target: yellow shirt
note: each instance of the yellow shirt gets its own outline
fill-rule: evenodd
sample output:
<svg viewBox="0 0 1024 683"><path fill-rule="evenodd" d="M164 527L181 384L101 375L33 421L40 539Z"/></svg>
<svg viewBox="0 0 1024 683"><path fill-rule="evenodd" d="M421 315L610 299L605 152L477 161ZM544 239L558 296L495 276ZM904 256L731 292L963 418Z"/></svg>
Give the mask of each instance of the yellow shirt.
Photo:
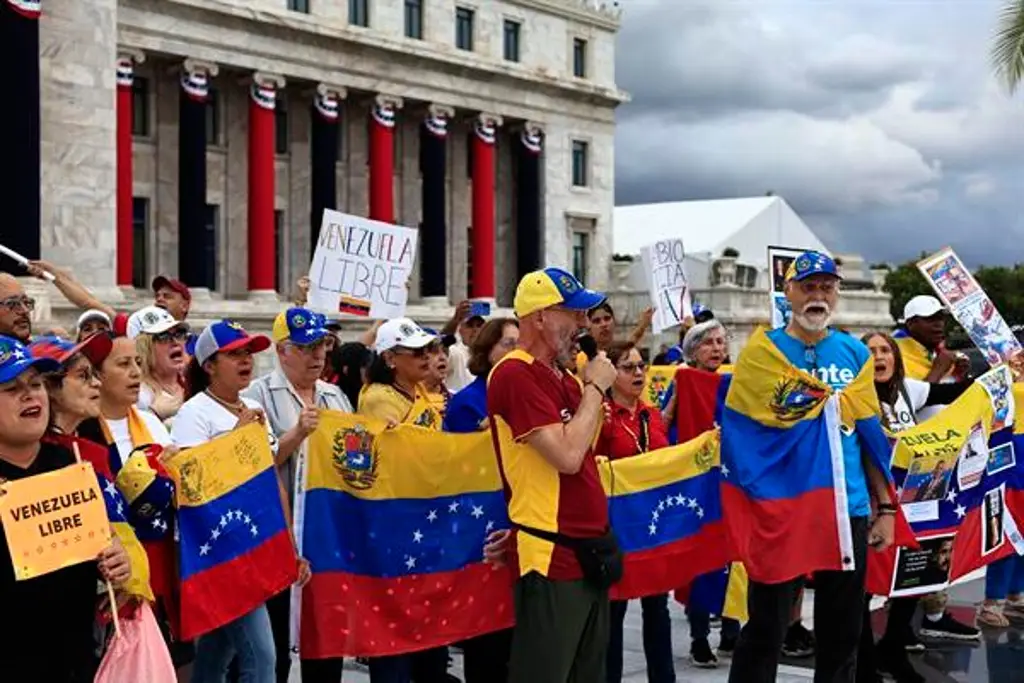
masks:
<svg viewBox="0 0 1024 683"><path fill-rule="evenodd" d="M358 414L386 421L410 424L430 429L441 430L441 415L433 405L424 386L418 384L415 388L415 396L410 398L392 385L377 383L364 386L359 395Z"/></svg>

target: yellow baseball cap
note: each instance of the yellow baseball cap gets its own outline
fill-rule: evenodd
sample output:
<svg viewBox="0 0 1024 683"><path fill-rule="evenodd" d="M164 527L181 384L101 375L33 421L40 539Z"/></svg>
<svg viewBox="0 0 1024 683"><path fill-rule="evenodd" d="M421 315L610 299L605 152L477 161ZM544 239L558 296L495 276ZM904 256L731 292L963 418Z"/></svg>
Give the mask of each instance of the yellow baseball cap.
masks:
<svg viewBox="0 0 1024 683"><path fill-rule="evenodd" d="M569 310L588 311L601 303L607 298L602 294L585 288L579 280L565 270L551 267L529 273L521 279L517 287L513 303L516 316L522 318L537 311L559 305Z"/></svg>

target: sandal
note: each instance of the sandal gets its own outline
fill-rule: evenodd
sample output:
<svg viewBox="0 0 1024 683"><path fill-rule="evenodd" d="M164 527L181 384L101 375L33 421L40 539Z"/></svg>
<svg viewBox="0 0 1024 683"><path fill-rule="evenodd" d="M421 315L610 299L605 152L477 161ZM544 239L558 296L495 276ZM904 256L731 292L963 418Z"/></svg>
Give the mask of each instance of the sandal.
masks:
<svg viewBox="0 0 1024 683"><path fill-rule="evenodd" d="M1007 628L1011 624L1003 612L1003 601L997 602L988 602L984 603L979 607L977 617L977 624L979 627L996 628Z"/></svg>

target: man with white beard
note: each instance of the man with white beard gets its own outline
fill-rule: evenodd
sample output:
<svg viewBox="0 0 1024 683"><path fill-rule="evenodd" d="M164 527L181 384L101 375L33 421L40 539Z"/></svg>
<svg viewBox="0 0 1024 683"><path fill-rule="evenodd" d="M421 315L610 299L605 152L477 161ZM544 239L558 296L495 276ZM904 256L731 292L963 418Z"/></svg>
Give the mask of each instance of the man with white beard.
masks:
<svg viewBox="0 0 1024 683"><path fill-rule="evenodd" d="M870 464L866 453L862 453L856 431L843 429L841 435L845 484L853 546L853 571L821 571L814 573L816 659L814 680L823 683L855 683L858 645L861 632L865 595L865 571L868 545L880 550L893 544L895 507L889 496L887 477ZM788 326L768 332L768 338L795 368L807 372L839 392L852 383L871 358L867 347L854 337L829 327L839 299L840 277L832 257L809 250L795 259L787 274L784 291L793 311ZM730 671L729 683L768 683L775 680L780 652L791 618L791 610L804 584L803 576L786 582L770 584L750 581L748 592L749 621L741 631ZM872 520L872 498L876 501L877 516ZM740 380L738 368L732 382L734 388Z"/></svg>

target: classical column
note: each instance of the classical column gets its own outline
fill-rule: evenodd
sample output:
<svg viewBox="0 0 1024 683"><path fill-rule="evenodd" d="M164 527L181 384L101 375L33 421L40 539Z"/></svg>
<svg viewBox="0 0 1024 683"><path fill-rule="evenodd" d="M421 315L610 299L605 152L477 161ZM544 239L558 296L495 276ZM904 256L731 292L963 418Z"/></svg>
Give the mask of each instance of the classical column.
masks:
<svg viewBox="0 0 1024 683"><path fill-rule="evenodd" d="M541 172L543 145L543 132L539 125L527 121L519 132L516 157L515 202L516 209L515 216L517 255L517 278L540 268L542 259L542 247Z"/></svg>
<svg viewBox="0 0 1024 683"><path fill-rule="evenodd" d="M116 158L117 162L116 193L116 285L124 287L131 287L133 283L133 163L132 132L133 116L133 98L134 64L144 62L144 54L134 50L126 50L119 54L116 66L117 87Z"/></svg>
<svg viewBox="0 0 1024 683"><path fill-rule="evenodd" d="M394 223L394 133L397 111L402 105L402 99L386 95L377 95L371 108L369 143L369 218L388 223Z"/></svg>
<svg viewBox="0 0 1024 683"><path fill-rule="evenodd" d="M40 141L40 75L39 30L40 2L28 0L0 0L0 62L7 66L4 81L4 106L0 106L0 147L3 151L4 178L0 185L0 204L4 212L0 237L0 242L31 259L40 258L40 208L41 186ZM0 268L15 274L24 274L24 269L3 257Z"/></svg>
<svg viewBox="0 0 1024 683"><path fill-rule="evenodd" d="M454 110L449 107L433 104L429 108L420 130L420 160L422 203L422 219L419 242L421 246L420 273L421 277L421 296L426 299L434 298L447 302L447 288L446 265L448 256L446 247L447 227L446 213L447 131L448 122L454 117Z"/></svg>
<svg viewBox="0 0 1024 683"><path fill-rule="evenodd" d="M495 189L496 161L495 152L497 127L502 123L500 116L481 112L474 121L472 180L471 196L472 210L471 254L472 274L470 297L476 299L495 299Z"/></svg>
<svg viewBox="0 0 1024 683"><path fill-rule="evenodd" d="M341 87L318 84L311 107L311 207L310 222L311 256L315 251L324 209L335 209L337 205L337 173L336 168L340 128L339 124L340 102L346 95L346 90Z"/></svg>
<svg viewBox="0 0 1024 683"><path fill-rule="evenodd" d="M284 87L285 81L280 75L258 72L253 75L250 85L248 159L248 285L251 294L275 293L276 257L276 246L274 230L275 176L274 168L275 150L275 109L277 90Z"/></svg>
<svg viewBox="0 0 1024 683"><path fill-rule="evenodd" d="M178 277L191 287L209 288L215 283L216 259L200 258L209 248L203 243L208 237L205 229L207 180L206 165L206 111L209 94L209 80L218 73L215 65L186 58L180 75L179 116L178 213Z"/></svg>

